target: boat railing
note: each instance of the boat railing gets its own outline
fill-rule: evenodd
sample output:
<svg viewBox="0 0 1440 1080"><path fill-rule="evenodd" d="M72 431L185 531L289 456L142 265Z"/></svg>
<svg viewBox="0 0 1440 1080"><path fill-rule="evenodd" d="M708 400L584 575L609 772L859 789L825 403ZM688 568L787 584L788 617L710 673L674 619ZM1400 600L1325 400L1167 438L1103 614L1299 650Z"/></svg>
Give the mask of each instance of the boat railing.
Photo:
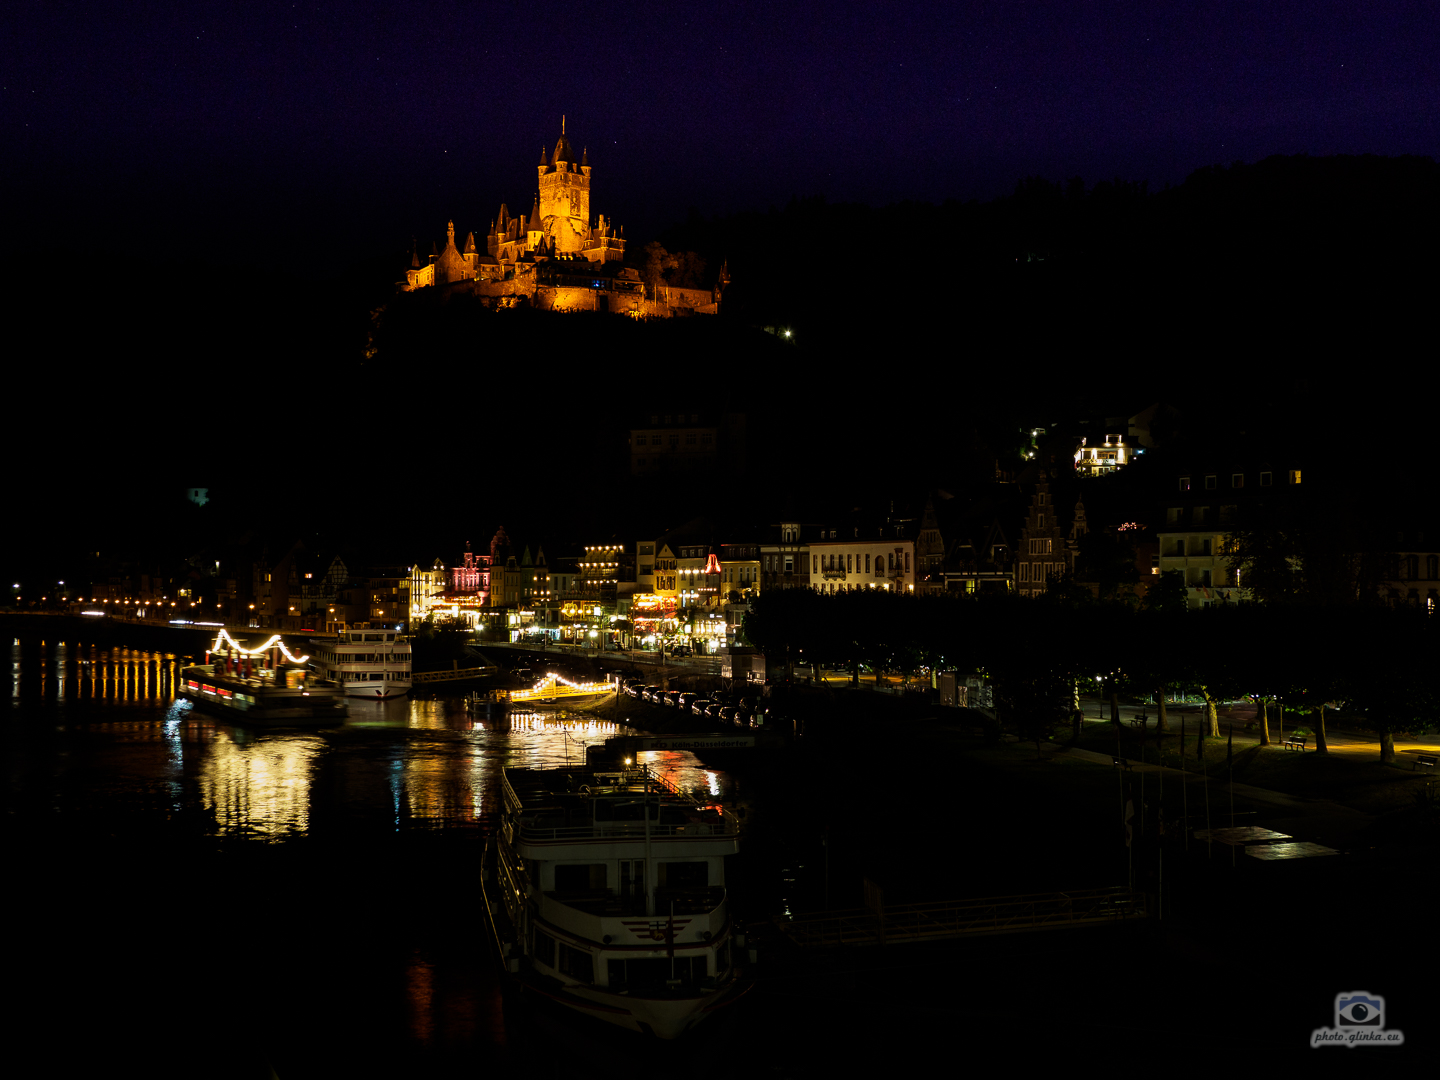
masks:
<svg viewBox="0 0 1440 1080"><path fill-rule="evenodd" d="M581 787L603 786L613 788L621 788L635 794L650 794L670 797L682 803L699 805L683 791L644 765L636 765L620 769L595 773L587 773L577 770L575 774L577 784ZM503 776L503 789L509 804L518 809L524 805L506 770Z"/></svg>
<svg viewBox="0 0 1440 1080"><path fill-rule="evenodd" d="M651 821L647 831L644 821L610 821L563 825L522 822L519 831L519 839L524 842L606 839L644 839L647 835L653 839L665 839L736 836L739 832L738 820L726 811L715 821L688 821L683 824L662 824Z"/></svg>

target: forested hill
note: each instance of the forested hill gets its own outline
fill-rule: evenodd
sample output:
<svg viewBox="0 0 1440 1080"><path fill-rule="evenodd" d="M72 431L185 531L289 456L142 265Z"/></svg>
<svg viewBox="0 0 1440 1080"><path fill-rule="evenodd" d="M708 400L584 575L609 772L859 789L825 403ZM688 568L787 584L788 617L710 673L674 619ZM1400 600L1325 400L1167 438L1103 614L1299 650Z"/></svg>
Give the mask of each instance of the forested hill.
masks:
<svg viewBox="0 0 1440 1080"><path fill-rule="evenodd" d="M666 249L697 251L713 274L726 261L734 284L727 293L731 316L755 323L791 323L810 343L857 341L855 322L865 323L880 336L915 325L936 326L935 316L962 318L966 338L1026 351L1073 346L1076 331L1103 333L1109 342L1137 348L1180 335L1214 342L1266 330L1255 323L1279 315L1292 339L1297 333L1333 342L1338 328L1368 330L1357 304L1385 294L1387 312L1424 293L1440 232L1440 167L1430 157L1274 157L1256 163L1202 168L1178 186L1152 192L1144 183L1026 178L1010 196L988 202L900 203L880 209L803 197L770 212L707 218L696 212L660 237Z"/></svg>

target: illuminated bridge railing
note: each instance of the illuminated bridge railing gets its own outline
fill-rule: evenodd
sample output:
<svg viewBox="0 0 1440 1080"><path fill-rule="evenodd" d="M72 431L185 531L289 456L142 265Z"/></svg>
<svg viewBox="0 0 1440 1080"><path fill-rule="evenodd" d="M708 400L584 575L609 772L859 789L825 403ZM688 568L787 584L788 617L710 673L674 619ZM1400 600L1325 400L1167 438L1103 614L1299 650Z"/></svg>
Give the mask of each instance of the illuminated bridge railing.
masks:
<svg viewBox="0 0 1440 1080"><path fill-rule="evenodd" d="M1143 919L1147 914L1146 894L1120 888L1068 892L883 907L883 916L872 910L862 909L789 916L776 919L777 927L799 945L817 947L898 943L1060 928Z"/></svg>

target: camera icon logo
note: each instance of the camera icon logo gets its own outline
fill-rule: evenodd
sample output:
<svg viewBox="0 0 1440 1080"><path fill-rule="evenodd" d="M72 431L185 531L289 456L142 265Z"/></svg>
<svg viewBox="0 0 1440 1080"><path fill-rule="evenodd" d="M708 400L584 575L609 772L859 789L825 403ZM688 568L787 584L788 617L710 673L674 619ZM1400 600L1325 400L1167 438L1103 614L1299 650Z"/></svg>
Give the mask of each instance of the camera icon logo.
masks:
<svg viewBox="0 0 1440 1080"><path fill-rule="evenodd" d="M1346 995L1338 995L1336 999L1335 1014L1335 1024L1337 1028L1371 1027L1378 1028L1383 1027L1384 1015L1384 1000L1380 997L1372 997L1365 993L1354 993Z"/></svg>

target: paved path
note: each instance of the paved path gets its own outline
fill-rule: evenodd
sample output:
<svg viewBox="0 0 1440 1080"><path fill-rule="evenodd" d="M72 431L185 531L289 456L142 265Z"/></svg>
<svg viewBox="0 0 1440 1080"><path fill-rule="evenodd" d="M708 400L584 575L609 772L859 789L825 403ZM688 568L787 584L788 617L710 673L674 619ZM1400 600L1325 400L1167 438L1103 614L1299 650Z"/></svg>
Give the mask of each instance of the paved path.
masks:
<svg viewBox="0 0 1440 1080"><path fill-rule="evenodd" d="M1361 758L1380 759L1379 737L1374 733L1338 726L1327 716L1326 725L1326 742L1330 752ZM1246 726L1254 723L1255 711L1253 704L1221 706L1217 709L1222 738L1227 738L1233 728L1236 748L1259 745L1258 729L1246 730ZM1417 755L1440 753L1440 735L1395 735L1397 761L1403 762ZM1194 733L1203 717L1203 707L1198 705L1167 705L1167 722L1172 735L1178 735L1183 714L1187 734ZM1086 724L1109 723L1109 704L1088 696L1081 700ZM1122 705L1119 712L1126 727L1132 726L1132 719L1142 711L1140 707ZM1157 722L1154 704L1145 707L1147 730L1153 730ZM1281 746L1279 725L1273 722L1269 726L1272 745ZM1288 718L1287 730L1310 727L1306 721L1296 719L1293 715ZM1315 741L1313 735L1308 739L1306 753L1313 750Z"/></svg>

